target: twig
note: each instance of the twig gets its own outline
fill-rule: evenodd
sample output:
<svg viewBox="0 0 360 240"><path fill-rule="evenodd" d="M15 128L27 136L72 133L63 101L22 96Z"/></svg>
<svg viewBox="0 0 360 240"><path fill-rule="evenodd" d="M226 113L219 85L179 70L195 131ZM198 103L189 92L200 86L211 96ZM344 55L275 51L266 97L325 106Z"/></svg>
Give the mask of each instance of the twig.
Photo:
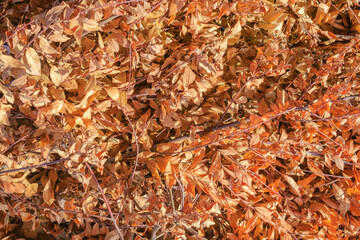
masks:
<svg viewBox="0 0 360 240"><path fill-rule="evenodd" d="M175 173L174 175L175 179L176 179L180 186L181 194L182 192L181 203L181 209L179 210L183 211L184 205L185 196L184 193L185 195L184 187L180 181L177 177Z"/></svg>
<svg viewBox="0 0 360 240"><path fill-rule="evenodd" d="M175 214L175 206L173 197L172 188L172 187L169 189L171 201L172 206L173 214Z"/></svg>
<svg viewBox="0 0 360 240"><path fill-rule="evenodd" d="M111 210L110 206L104 192L97 179L94 173L89 165L87 161L85 161L85 164L89 170L91 174L97 185L97 186L101 193L106 205L112 221L114 225L120 239L122 240L124 239L120 229L117 224L113 214Z"/></svg>
<svg viewBox="0 0 360 240"><path fill-rule="evenodd" d="M169 153L158 152L154 149L160 144L167 143L178 143L190 139L190 135L188 134L171 140L163 141L153 145L152 151L160 154L169 155L178 154L187 152L202 148L229 138L233 137L249 130L260 125L272 120L275 120L275 118L288 112L293 110L297 111L304 110L308 110L309 106L300 107L289 109L274 116L265 121L259 123L254 126L246 128L238 132L226 137L210 143L201 146L186 150L177 152ZM212 127L203 131L197 132L195 133L201 136L207 133L222 129L234 127L244 123L247 123L251 120L248 118L241 121L236 121L231 123L225 124L218 126ZM339 100L347 100L359 97L359 95L353 95L349 96L336 99L332 99L326 102L333 102ZM296 120L292 121L288 120L277 120L283 122L304 122L304 120ZM124 158L134 157L133 153L123 155ZM327 120L342 118L342 116L337 118L331 118ZM316 120L305 120L306 122L311 121L318 121ZM360 113L356 113L355 116L360 114ZM354 115L350 115L348 116L352 116Z"/></svg>
<svg viewBox="0 0 360 240"><path fill-rule="evenodd" d="M57 212L63 212L71 214L80 214L85 216L97 218L102 219L110 220L112 219L104 216L103 216L92 214L90 214L82 212L66 210L62 209L58 209L46 207L39 205L31 203L29 204L33 204L31 205L38 207L42 209Z"/></svg>
<svg viewBox="0 0 360 240"><path fill-rule="evenodd" d="M154 224L152 235L151 233L151 237L150 240L156 240L157 238L156 234L157 232L160 228L160 226L156 224L155 226Z"/></svg>
<svg viewBox="0 0 360 240"><path fill-rule="evenodd" d="M25 47L23 47L21 51L16 55L16 59L20 57L20 56L25 50L26 49L35 41L38 37L48 29L48 27L47 27L43 29L35 36L27 43Z"/></svg>
<svg viewBox="0 0 360 240"><path fill-rule="evenodd" d="M16 169L12 169L3 171L0 171L0 175L2 174L15 172L27 170L31 169L38 168L42 167L56 164L70 159L69 157L67 158L63 158L55 161L49 162L44 163L32 166L25 167Z"/></svg>
<svg viewBox="0 0 360 240"><path fill-rule="evenodd" d="M8 146L6 149L1 152L1 154L3 154L13 147L15 145L21 141L26 139L28 137L32 135L37 129L34 129L34 130L30 132L24 136L20 138L16 141Z"/></svg>
<svg viewBox="0 0 360 240"><path fill-rule="evenodd" d="M133 137L135 138L136 150L136 156L134 168L132 173L129 185L129 188L132 183L134 178L134 177L136 169L138 164L139 156L139 146L138 139L136 133L136 131L130 119L123 108L116 102L118 106L122 109L122 111L127 119L127 120L133 131Z"/></svg>
<svg viewBox="0 0 360 240"><path fill-rule="evenodd" d="M130 89L129 85L131 84L132 68L132 48L130 40L130 34L129 37L129 43L130 41L129 46L129 73L128 84L127 93L129 97Z"/></svg>

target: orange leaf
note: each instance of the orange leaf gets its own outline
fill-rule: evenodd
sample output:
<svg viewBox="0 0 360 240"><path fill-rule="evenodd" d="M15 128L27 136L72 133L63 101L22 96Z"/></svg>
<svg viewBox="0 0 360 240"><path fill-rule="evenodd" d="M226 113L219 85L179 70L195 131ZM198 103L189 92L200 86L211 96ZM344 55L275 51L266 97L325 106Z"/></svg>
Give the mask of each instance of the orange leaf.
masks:
<svg viewBox="0 0 360 240"><path fill-rule="evenodd" d="M200 164L201 160L202 161L205 154L205 149L203 148L201 148L199 152L195 155L192 163L189 167L188 169L191 170L193 169Z"/></svg>

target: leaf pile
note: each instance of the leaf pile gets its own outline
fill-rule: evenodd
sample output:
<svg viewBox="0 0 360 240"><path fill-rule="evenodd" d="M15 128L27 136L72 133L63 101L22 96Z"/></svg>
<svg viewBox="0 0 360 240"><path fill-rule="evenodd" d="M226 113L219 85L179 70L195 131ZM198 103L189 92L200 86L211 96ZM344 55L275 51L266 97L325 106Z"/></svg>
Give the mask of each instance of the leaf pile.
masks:
<svg viewBox="0 0 360 240"><path fill-rule="evenodd" d="M0 43L0 138L0 237L38 239L156 239L355 239L360 230L360 117L359 93L360 31L360 5L355 1L258 1L183 0L75 1L7 1L1 4Z"/></svg>

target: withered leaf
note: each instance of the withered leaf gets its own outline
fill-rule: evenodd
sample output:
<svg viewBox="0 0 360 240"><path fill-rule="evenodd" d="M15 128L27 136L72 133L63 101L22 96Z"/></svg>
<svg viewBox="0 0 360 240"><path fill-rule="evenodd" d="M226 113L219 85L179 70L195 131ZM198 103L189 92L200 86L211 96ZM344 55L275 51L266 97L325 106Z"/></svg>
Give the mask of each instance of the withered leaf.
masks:
<svg viewBox="0 0 360 240"><path fill-rule="evenodd" d="M25 50L25 53L22 59L22 63L23 62L26 69L26 72L29 74L39 76L41 75L41 62L37 52L32 48L31 49L30 47Z"/></svg>
<svg viewBox="0 0 360 240"><path fill-rule="evenodd" d="M44 187L43 194L43 198L46 203L46 204L51 205L52 205L52 204L55 200L54 195L54 191L52 186L51 183L50 178L46 183L46 185Z"/></svg>

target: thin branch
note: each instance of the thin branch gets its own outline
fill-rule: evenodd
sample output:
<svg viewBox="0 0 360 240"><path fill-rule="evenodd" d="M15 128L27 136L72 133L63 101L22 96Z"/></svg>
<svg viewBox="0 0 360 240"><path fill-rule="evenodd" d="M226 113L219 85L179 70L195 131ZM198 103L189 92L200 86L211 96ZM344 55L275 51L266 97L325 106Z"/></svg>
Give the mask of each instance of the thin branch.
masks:
<svg viewBox="0 0 360 240"><path fill-rule="evenodd" d="M122 109L122 111L127 119L127 120L133 131L133 136L135 140L136 148L136 158L134 168L131 177L130 181L129 186L132 184L136 170L138 163L140 150L139 147L138 139L136 133L136 131L130 119L122 107L116 102L118 106Z"/></svg>
<svg viewBox="0 0 360 240"><path fill-rule="evenodd" d="M35 41L38 37L48 29L48 27L47 27L43 29L35 36L25 45L27 46L24 46L20 52L16 55L16 59L20 57L23 52Z"/></svg>
<svg viewBox="0 0 360 240"><path fill-rule="evenodd" d="M175 214L175 206L173 197L172 188L172 187L169 189L171 201L172 206L173 214Z"/></svg>
<svg viewBox="0 0 360 240"><path fill-rule="evenodd" d="M176 174L174 174L174 176L178 183L179 183L182 196L181 199L181 209L179 210L183 211L185 199L185 194L184 187L180 180L177 178Z"/></svg>
<svg viewBox="0 0 360 240"><path fill-rule="evenodd" d="M112 212L109 204L105 194L96 177L94 173L89 165L87 161L85 161L85 164L89 170L91 174L97 185L97 186L101 193L106 205L112 221L114 225L120 239L122 240L124 239L120 229L116 222L116 221Z"/></svg>
<svg viewBox="0 0 360 240"><path fill-rule="evenodd" d="M152 232L150 240L156 240L157 238L156 234L157 232L160 228L160 226L156 224L155 224L153 228L153 232Z"/></svg>
<svg viewBox="0 0 360 240"><path fill-rule="evenodd" d="M3 171L0 171L0 175L2 174L15 172L28 170L36 168L40 168L41 167L53 165L70 159L69 157L67 158L63 158L55 161L43 163L36 165L20 168L16 169L12 169Z"/></svg>
<svg viewBox="0 0 360 240"><path fill-rule="evenodd" d="M20 138L16 141L8 146L6 149L1 152L1 154L4 154L5 153L15 145L21 141L22 141L31 136L37 129L34 129L34 130L30 132L24 136Z"/></svg>
<svg viewBox="0 0 360 240"><path fill-rule="evenodd" d="M244 129L239 132L213 142L197 147L182 151L170 153L157 152L155 149L159 144L168 143L178 143L190 139L190 134L179 137L174 139L163 141L153 145L152 151L161 154L168 155L184 153L208 146L229 138L233 137L249 130L263 124L273 120L283 122L303 122L320 121L324 121L322 120L278 120L275 118L293 110L296 111L304 110L308 110L310 106L301 107L293 108L277 114L269 119L258 124ZM209 128L203 131L197 132L195 133L201 136L207 133L212 132L219 130L228 128L235 127L244 123L247 123L251 120L248 118L242 121L238 121ZM359 95L353 95L341 98L328 100L327 102L332 102L342 100L348 100L359 97ZM327 118L323 120L343 119L345 117L349 117L359 115L360 113L356 113L351 115L339 117ZM133 153L123 155L124 158L134 157Z"/></svg>

